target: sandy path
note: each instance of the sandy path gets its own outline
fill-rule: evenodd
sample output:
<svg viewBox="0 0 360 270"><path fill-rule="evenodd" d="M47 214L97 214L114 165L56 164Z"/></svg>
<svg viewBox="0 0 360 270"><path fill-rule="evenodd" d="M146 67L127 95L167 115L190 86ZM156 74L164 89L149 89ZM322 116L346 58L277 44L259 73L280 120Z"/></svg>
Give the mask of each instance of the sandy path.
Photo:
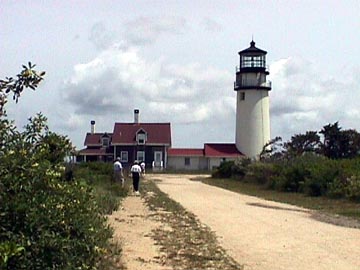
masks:
<svg viewBox="0 0 360 270"><path fill-rule="evenodd" d="M201 222L209 226L217 235L221 244L236 261L245 265L245 269L258 270L280 269L289 270L312 269L323 270L360 270L360 230L342 227L326 223L313 219L311 211L285 204L272 202L249 196L239 194L197 182L188 180L195 176L173 175L153 175L152 178L163 180L157 183L160 189L197 216Z"/></svg>
<svg viewBox="0 0 360 270"><path fill-rule="evenodd" d="M153 230L160 227L161 223L155 220L151 215L152 214L141 197L128 196L123 201L120 209L109 216L109 223L114 229L114 238L121 243L123 251L122 262L125 265L126 269L133 270L142 270L146 269L151 270L167 270L171 269L163 266L159 260L161 254L159 248L151 237Z"/></svg>

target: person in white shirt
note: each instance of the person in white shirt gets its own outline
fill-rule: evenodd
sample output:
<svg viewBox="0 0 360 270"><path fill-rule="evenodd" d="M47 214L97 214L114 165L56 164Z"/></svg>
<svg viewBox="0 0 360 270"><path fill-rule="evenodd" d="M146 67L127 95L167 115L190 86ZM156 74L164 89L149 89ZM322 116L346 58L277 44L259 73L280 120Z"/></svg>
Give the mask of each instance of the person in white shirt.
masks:
<svg viewBox="0 0 360 270"><path fill-rule="evenodd" d="M141 170L142 170L142 174L145 175L145 168L146 166L144 161L143 160L140 164Z"/></svg>
<svg viewBox="0 0 360 270"><path fill-rule="evenodd" d="M121 182L122 186L124 186L124 185L123 168L121 162L120 163L120 158L116 158L116 159L113 165L114 175L115 182Z"/></svg>
<svg viewBox="0 0 360 270"><path fill-rule="evenodd" d="M140 165L139 167L138 161L135 161L133 166L132 166L130 170L132 174L133 182L133 188L136 195L139 195L139 189L140 175L142 171Z"/></svg>

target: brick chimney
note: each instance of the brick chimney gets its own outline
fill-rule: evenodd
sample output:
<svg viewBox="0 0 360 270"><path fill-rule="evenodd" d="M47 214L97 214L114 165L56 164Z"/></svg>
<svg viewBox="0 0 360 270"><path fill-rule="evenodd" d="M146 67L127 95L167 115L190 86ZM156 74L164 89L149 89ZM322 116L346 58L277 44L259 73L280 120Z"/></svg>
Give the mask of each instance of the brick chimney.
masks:
<svg viewBox="0 0 360 270"><path fill-rule="evenodd" d="M90 124L91 122L91 134L94 134L95 132L95 121L93 120L91 120Z"/></svg>
<svg viewBox="0 0 360 270"><path fill-rule="evenodd" d="M134 112L134 122L135 124L139 124L139 109L135 109Z"/></svg>

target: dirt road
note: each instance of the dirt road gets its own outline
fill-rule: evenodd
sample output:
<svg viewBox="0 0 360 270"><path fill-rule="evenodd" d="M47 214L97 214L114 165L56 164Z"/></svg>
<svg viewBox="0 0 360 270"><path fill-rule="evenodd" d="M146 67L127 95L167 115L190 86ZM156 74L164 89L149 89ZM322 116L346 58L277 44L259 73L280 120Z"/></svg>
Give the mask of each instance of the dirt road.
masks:
<svg viewBox="0 0 360 270"><path fill-rule="evenodd" d="M122 203L121 208L113 213L109 218L109 223L114 229L114 238L122 245L123 253L121 265L125 265L125 269L134 270L141 270L145 269L152 270L168 270L169 268L164 267L158 259L161 254L159 248L151 237L152 231L162 225L160 223L150 217L150 211L146 206L142 198L133 196L128 196Z"/></svg>
<svg viewBox="0 0 360 270"><path fill-rule="evenodd" d="M328 270L360 270L360 229L342 227L316 220L312 218L314 213L309 210L279 203L272 202L249 196L239 194L204 184L198 181L190 181L195 176L177 175L167 175L146 176L149 178L160 179L157 183L160 189L182 205L189 211L193 213L205 224L215 231L220 243L234 259L245 266L245 270L301 270L305 269Z"/></svg>

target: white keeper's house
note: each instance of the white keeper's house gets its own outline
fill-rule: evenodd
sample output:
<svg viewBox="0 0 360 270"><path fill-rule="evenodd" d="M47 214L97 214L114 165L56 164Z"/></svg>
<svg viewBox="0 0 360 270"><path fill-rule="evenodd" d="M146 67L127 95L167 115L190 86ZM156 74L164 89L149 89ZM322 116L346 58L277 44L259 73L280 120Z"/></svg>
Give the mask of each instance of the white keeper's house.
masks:
<svg viewBox="0 0 360 270"><path fill-rule="evenodd" d="M176 170L211 170L219 166L222 162L247 157L257 160L265 144L269 142L270 135L269 93L272 83L265 78L270 73L266 64L266 56L267 52L256 47L255 42L251 40L250 47L239 52L240 62L236 69L236 78L234 84L234 89L237 94L235 143L204 143L204 148L171 148L171 122L161 123L143 123L139 121L139 109L134 109L134 122L115 123L112 132L95 133L95 121L91 121L91 131L85 135L85 148L79 151L77 157L77 162L101 161L110 162L119 156L124 166L128 167L136 160L146 162L146 167L155 170L171 169Z"/></svg>

